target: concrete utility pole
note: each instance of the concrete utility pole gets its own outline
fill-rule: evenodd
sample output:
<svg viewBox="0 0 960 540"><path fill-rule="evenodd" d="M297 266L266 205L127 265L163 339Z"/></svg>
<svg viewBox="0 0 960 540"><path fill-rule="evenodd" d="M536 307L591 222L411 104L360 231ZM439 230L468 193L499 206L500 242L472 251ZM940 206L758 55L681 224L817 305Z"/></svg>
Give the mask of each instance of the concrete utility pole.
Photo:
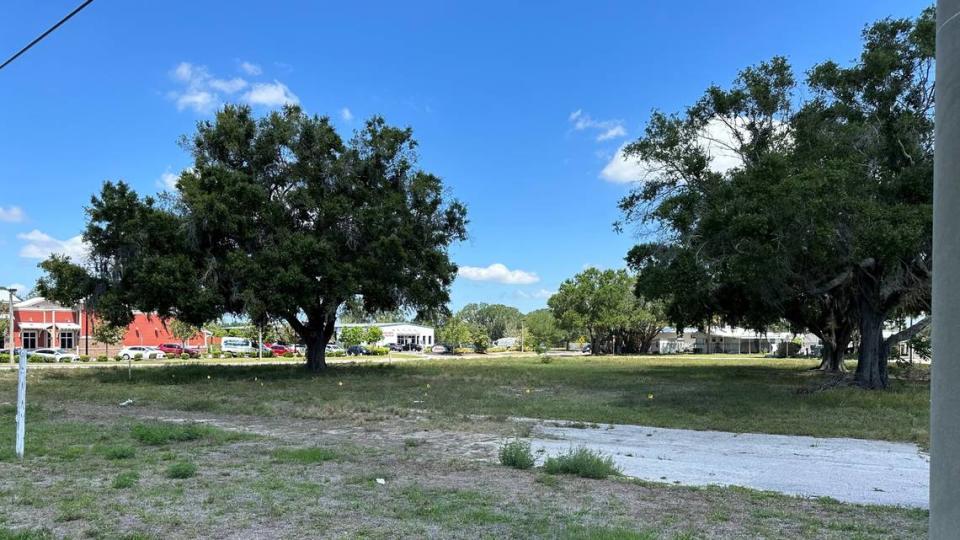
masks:
<svg viewBox="0 0 960 540"><path fill-rule="evenodd" d="M960 0L939 0L937 6L936 59L936 139L934 182L934 199L932 341L933 354L931 395L930 538L934 540L955 539L960 529L960 392L956 392L960 384L960 325L960 216L957 211L960 206Z"/></svg>
<svg viewBox="0 0 960 540"><path fill-rule="evenodd" d="M14 313L13 300L16 289L12 288L4 288L8 293L8 327L9 345L8 345L10 357L10 362L11 364L15 362L14 357Z"/></svg>

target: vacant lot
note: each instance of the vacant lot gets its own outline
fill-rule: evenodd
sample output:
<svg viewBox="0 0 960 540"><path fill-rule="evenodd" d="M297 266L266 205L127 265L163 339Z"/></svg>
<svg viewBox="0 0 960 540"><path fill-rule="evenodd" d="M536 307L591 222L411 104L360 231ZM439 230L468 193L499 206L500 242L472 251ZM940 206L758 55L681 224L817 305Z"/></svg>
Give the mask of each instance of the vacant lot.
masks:
<svg viewBox="0 0 960 540"><path fill-rule="evenodd" d="M897 381L891 392L871 393L840 387L818 390L827 380L804 370L811 362L729 357L666 358L581 358L424 361L334 366L322 375L309 374L297 366L180 366L134 369L130 381L125 368L32 371L29 381L27 460L20 464L11 456L15 373L0 373L0 420L4 426L0 440L0 531L29 530L39 536L154 537L450 536L455 537L689 538L716 537L882 538L923 536L927 517L924 511L845 505L829 500L806 500L735 488L696 489L618 479L592 480L505 468L496 463L497 449L506 438L526 435L527 426L509 416L724 430L840 436L926 442L928 391L925 383Z"/></svg>

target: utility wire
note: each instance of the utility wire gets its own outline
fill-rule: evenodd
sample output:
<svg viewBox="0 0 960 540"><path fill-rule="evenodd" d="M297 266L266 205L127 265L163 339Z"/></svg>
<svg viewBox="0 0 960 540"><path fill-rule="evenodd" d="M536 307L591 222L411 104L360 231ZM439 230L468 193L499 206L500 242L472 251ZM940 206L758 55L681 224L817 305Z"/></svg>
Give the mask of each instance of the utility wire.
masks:
<svg viewBox="0 0 960 540"><path fill-rule="evenodd" d="M85 0L83 3L42 34L36 38L0 65L0 69L2 69L11 63L62 25L94 1L92 0Z"/></svg>

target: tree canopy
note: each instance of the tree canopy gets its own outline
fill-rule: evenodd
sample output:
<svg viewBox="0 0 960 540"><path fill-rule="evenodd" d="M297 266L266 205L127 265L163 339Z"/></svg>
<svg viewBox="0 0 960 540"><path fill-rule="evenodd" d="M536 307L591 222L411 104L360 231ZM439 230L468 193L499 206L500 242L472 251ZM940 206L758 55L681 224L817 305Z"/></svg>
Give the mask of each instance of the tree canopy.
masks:
<svg viewBox="0 0 960 540"><path fill-rule="evenodd" d="M651 174L619 203L625 222L655 233L655 240L635 246L628 255L628 264L638 272L638 293L665 301L668 317L678 324L703 324L715 317L761 330L785 318L795 330L808 329L824 339L824 368L842 370L842 355L855 331L860 337L857 382L872 389L887 386L886 357L892 343L923 329L928 320L898 335L883 338L884 322L902 309L917 314L929 308L932 225L933 86L934 11L928 8L917 20L886 19L864 30L864 51L849 68L825 61L808 72L805 87L798 84L787 61L780 57L743 70L730 89L712 87L683 114L654 113L642 137L626 147L624 154L645 164ZM720 167L714 158L721 152L734 158L734 167Z"/></svg>
<svg viewBox="0 0 960 540"><path fill-rule="evenodd" d="M69 302L87 297L100 316L115 324L129 324L133 310L156 312L162 317L173 317L198 326L227 314L247 314L258 327L276 319L288 323L307 345L307 367L316 370L325 367L324 348L333 333L338 310L349 300L359 298L364 310L371 313L405 308L421 314L444 310L457 268L448 255L448 245L465 238L466 210L460 202L446 198L441 178L417 168L416 144L411 130L388 126L382 118L373 117L345 143L326 117L309 116L293 105L257 120L248 107L227 105L210 121L200 122L193 137L184 141L194 157L193 166L178 177L175 202L170 208L161 207L152 197L139 197L127 184L107 182L91 202L84 239L92 247L87 265L58 256L41 263L47 275L40 281L46 297Z"/></svg>
<svg viewBox="0 0 960 540"><path fill-rule="evenodd" d="M593 354L604 352L647 352L654 337L663 329L665 322L661 304L657 302L650 302L634 295L635 279L625 270L600 270L596 268L589 268L562 283L557 293L550 298L548 303L560 327L570 334L584 332L590 337Z"/></svg>

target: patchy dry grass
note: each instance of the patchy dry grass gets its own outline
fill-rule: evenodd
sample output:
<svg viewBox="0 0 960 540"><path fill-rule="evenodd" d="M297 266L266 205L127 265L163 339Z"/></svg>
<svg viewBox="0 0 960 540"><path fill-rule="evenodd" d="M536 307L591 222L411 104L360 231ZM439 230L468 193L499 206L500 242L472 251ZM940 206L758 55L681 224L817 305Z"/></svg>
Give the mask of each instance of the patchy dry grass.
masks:
<svg viewBox="0 0 960 540"><path fill-rule="evenodd" d="M547 365L532 359L470 360L337 367L322 375L309 375L293 366L189 367L137 369L131 382L120 369L34 370L29 382L27 457L22 463L12 456L12 429L0 429L0 538L338 537L573 538L917 538L926 534L926 511L842 504L829 499L810 500L738 488L689 488L614 477L596 480L498 466L500 442L525 435L525 426L505 419L512 415L550 418L581 423L586 430L596 423L619 422L686 427L924 440L926 388L923 384L899 382L891 393L869 393L844 388L811 394L797 391L817 384L817 377L802 371L809 362L707 358L701 367L689 359L614 358L610 359L559 359ZM0 375L0 403L14 401L13 374ZM0 405L0 424L12 428L13 407ZM907 426L878 425L899 417ZM133 407L117 407L125 399L135 399Z"/></svg>

